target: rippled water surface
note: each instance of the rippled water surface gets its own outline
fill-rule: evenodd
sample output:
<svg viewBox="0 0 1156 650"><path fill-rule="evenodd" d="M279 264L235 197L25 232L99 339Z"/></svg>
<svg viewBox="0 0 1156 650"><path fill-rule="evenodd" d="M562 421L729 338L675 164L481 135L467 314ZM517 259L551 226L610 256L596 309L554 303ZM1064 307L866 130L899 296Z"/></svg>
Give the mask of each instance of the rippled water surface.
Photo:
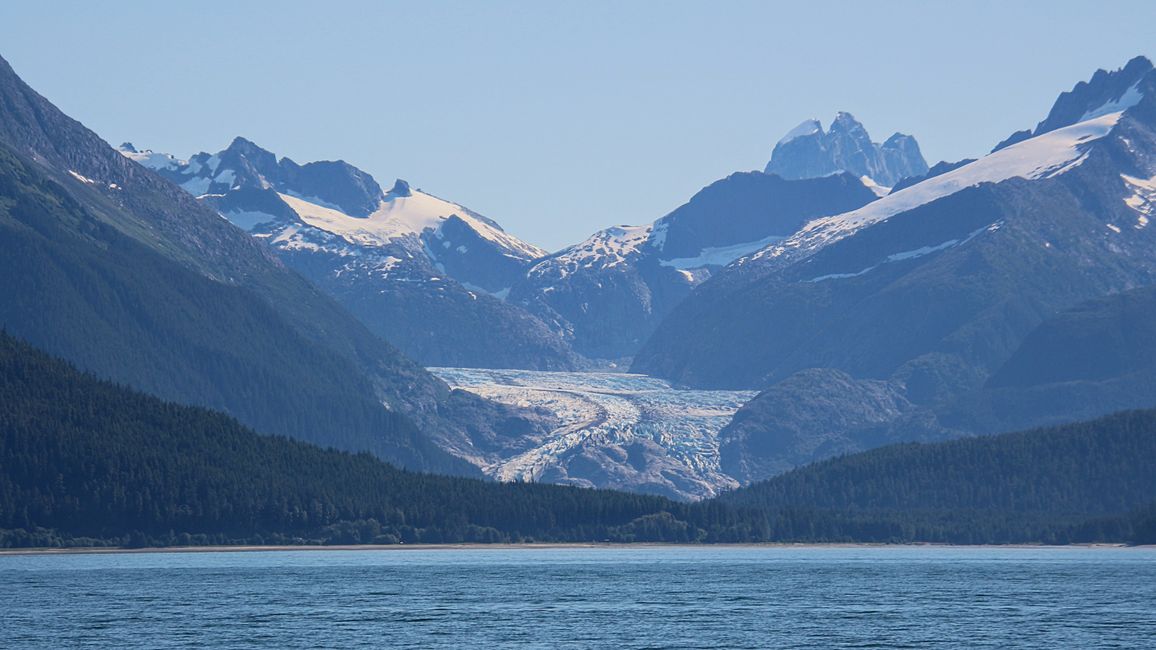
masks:
<svg viewBox="0 0 1156 650"><path fill-rule="evenodd" d="M169 647L286 648L342 647L731 648L799 647L1140 648L1156 646L1156 549L833 548L628 547L624 548L563 548L163 553L0 557L0 648Z"/></svg>

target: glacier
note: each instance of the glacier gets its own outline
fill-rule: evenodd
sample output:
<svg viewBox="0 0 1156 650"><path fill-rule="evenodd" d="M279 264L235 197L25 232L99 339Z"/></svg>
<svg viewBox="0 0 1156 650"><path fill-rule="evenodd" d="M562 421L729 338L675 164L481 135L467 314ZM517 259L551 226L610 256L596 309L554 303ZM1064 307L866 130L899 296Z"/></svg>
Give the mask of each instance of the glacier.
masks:
<svg viewBox="0 0 1156 650"><path fill-rule="evenodd" d="M708 498L740 484L720 469L718 434L741 406L755 396L755 391L691 390L677 388L662 379L636 374L604 372L567 372L437 367L428 369L454 388L519 408L543 410L551 415L555 425L545 436L527 436L499 453L472 459L490 477L503 481L538 481L653 492L684 499Z"/></svg>

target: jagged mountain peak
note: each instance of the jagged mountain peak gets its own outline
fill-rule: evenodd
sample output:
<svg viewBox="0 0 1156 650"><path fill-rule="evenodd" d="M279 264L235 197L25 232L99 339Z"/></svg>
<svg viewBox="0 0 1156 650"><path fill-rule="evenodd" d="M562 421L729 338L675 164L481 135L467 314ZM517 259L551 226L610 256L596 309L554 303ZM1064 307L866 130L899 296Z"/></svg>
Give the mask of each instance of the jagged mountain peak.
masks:
<svg viewBox="0 0 1156 650"><path fill-rule="evenodd" d="M861 130L866 136L866 130L862 123L858 120L850 112L842 111L838 111L828 131L856 132Z"/></svg>
<svg viewBox="0 0 1156 650"><path fill-rule="evenodd" d="M224 151L229 152L234 152L246 154L266 154L273 155L269 151L258 145L254 142L242 136L236 136Z"/></svg>
<svg viewBox="0 0 1156 650"><path fill-rule="evenodd" d="M396 197L408 197L412 196L412 192L409 183L402 179L398 178L389 192L390 195Z"/></svg>
<svg viewBox="0 0 1156 650"><path fill-rule="evenodd" d="M903 178L925 174L927 166L915 138L905 134L895 133L881 145L872 141L866 127L849 112L840 110L832 121L829 129L825 131L817 119L805 120L779 140L764 171L791 180L822 177L841 172L849 172L860 178L867 177L871 184L886 189Z"/></svg>
<svg viewBox="0 0 1156 650"><path fill-rule="evenodd" d="M1110 71L1099 68L1088 81L1080 81L1069 91L1061 93L1055 101L1046 118L1037 124L1036 128L1017 131L994 147L993 152L1027 139L1087 120L1127 109L1139 102L1142 97L1139 87L1143 79L1153 71L1153 64L1146 56L1136 56L1119 69Z"/></svg>
<svg viewBox="0 0 1156 650"><path fill-rule="evenodd" d="M915 139L912 135L896 132L884 141L881 147L884 148L899 148L907 145L910 143L914 143L918 146Z"/></svg>

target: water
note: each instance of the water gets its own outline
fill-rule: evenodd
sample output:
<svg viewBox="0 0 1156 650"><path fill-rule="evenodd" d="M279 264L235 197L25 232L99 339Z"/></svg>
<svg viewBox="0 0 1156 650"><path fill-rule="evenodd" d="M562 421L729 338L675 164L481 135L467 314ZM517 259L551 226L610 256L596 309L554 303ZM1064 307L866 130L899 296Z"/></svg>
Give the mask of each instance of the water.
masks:
<svg viewBox="0 0 1156 650"><path fill-rule="evenodd" d="M1140 648L1156 646L1156 549L828 548L628 547L620 548L478 549L131 554L0 557L0 648L177 647L282 648L449 648L472 647L582 648L942 647L947 648Z"/></svg>

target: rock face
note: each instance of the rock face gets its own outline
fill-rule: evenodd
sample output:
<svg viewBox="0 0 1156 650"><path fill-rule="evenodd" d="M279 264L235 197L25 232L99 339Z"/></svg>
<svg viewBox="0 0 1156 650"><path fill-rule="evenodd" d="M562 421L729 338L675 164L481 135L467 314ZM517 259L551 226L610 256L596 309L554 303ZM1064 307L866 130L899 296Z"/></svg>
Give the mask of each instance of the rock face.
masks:
<svg viewBox="0 0 1156 650"><path fill-rule="evenodd" d="M536 262L510 293L509 300L562 330L569 332L576 350L587 356L614 359L634 354L666 314L696 287L731 261L796 232L807 220L863 206L877 197L856 177L843 173L821 178L789 181L775 175L750 172L735 173L704 188L678 209L648 225L615 227L600 231L583 242Z"/></svg>
<svg viewBox="0 0 1156 650"><path fill-rule="evenodd" d="M97 375L177 402L222 410L262 433L283 435L349 450L368 451L399 465L429 471L476 473L476 469L443 450L485 436L509 411L451 393L446 385L369 331L333 301L284 265L266 248L174 185L125 157L31 89L0 59L0 314L0 325L8 332Z"/></svg>
<svg viewBox="0 0 1156 650"><path fill-rule="evenodd" d="M722 470L743 483L759 480L809 463L816 459L858 451L868 446L861 438L875 426L888 424L911 407L899 386L889 382L876 380L856 380L844 372L832 369L811 369L798 373L762 392L741 408L719 437Z"/></svg>
<svg viewBox="0 0 1156 650"><path fill-rule="evenodd" d="M372 330L424 365L564 369L574 368L578 360L560 334L524 310L502 300L542 251L504 232L497 223L459 205L414 189L400 178L387 193L370 175L340 160L299 164L274 154L241 137L218 154L199 153L185 162L169 156L125 148L122 153L173 181L252 236L268 243L282 260L339 301Z"/></svg>
<svg viewBox="0 0 1156 650"><path fill-rule="evenodd" d="M858 177L867 177L880 186L889 188L905 177L920 176L927 172L928 168L914 137L898 133L893 134L883 144L873 143L864 126L849 113L839 112L832 122L829 131L824 131L818 120L807 120L791 131L776 144L764 172L788 179L816 178L844 171Z"/></svg>
<svg viewBox="0 0 1156 650"><path fill-rule="evenodd" d="M1144 405L1141 398L1104 399L1102 379L1065 373L1029 378L1025 367L1044 374L1052 366L1043 350L1062 350L1036 329L1053 317L1082 303L1153 284L1156 279L1156 233L1150 224L1156 191L1156 78L1147 62L1133 62L1121 72L1101 72L1060 99L1045 124L1036 135L970 163L945 169L856 210L812 221L796 233L730 265L674 308L636 357L632 369L700 388L757 388L765 390L719 439L732 441L730 465L751 478L806 458L894 440L1000 431L1039 423L1049 411L1067 418L1096 416L1107 405ZM778 408L756 408L760 402L779 405L786 390L809 416L788 424ZM802 381L815 368L844 373L853 380ZM1127 92L1089 92L1101 80L1113 80ZM877 382L885 382L896 398L880 409ZM864 406L857 410L843 400L857 393ZM1099 386L1075 391L1072 382L1092 382ZM825 418L822 404L843 404ZM1138 80L1124 71L1148 68ZM1067 336L1065 345L1084 345L1078 337ZM1108 325L1101 333L1124 341Z"/></svg>
<svg viewBox="0 0 1156 650"><path fill-rule="evenodd" d="M1140 84L1153 68L1151 61L1141 55L1129 61L1123 68L1113 71L1098 70L1088 82L1078 82L1072 90L1061 94L1054 104L1047 117L1039 123L1034 130L1030 129L1018 131L997 145L992 151L997 151L1012 144L1067 126L1126 108L1138 102L1141 94Z"/></svg>

